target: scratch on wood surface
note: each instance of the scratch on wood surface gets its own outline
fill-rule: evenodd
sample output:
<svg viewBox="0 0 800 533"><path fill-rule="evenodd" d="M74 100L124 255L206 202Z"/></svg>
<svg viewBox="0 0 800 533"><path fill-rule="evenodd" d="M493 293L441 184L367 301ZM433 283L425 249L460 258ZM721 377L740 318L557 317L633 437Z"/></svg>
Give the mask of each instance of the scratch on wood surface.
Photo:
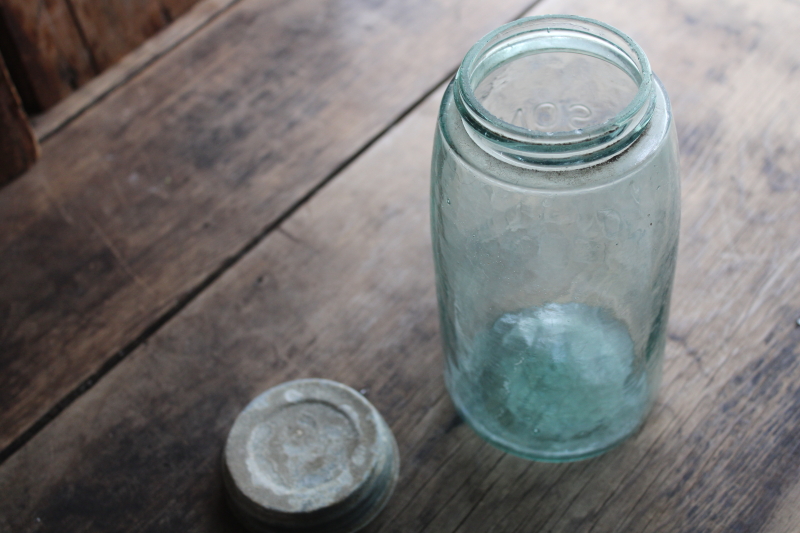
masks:
<svg viewBox="0 0 800 533"><path fill-rule="evenodd" d="M150 294L154 293L153 289L140 277L134 272L120 251L116 247L108 236L90 214L84 213L85 217L96 233L117 260L124 272L136 283L144 289Z"/></svg>
<svg viewBox="0 0 800 533"><path fill-rule="evenodd" d="M519 485L518 484L528 473L532 469L536 462L530 461L520 472L508 486L514 487ZM466 517L459 523L454 532L458 532L465 523L467 518L472 515L472 512L477 508L479 503L483 500L485 496L489 494L489 492L487 489L481 497L478 503L475 504L474 508L470 510ZM509 456L507 455L502 458L506 460ZM494 486L496 482L491 484Z"/></svg>
<svg viewBox="0 0 800 533"><path fill-rule="evenodd" d="M740 323L749 318L762 306L764 302L771 294L768 289L774 284L781 279L787 267L791 266L793 272L800 255L800 248L796 248L790 257L783 256L778 263L778 267L761 287L758 288L757 296L741 319ZM790 280L793 284L795 280ZM787 275L787 278L792 277Z"/></svg>
<svg viewBox="0 0 800 533"><path fill-rule="evenodd" d="M743 176L757 176L759 172L748 172L749 165L745 158L747 151L747 139L742 139L739 143L737 154L739 170L738 174L732 174L731 178L736 186L737 198L739 205L739 209L741 210L748 222L752 222L756 224L771 224L779 219L779 215L771 215L766 212L758 213L750 208L747 204L747 200L748 192L744 181Z"/></svg>
<svg viewBox="0 0 800 533"><path fill-rule="evenodd" d="M409 498L403 507L389 520L384 523L384 526L379 529L379 533L383 531L387 525L394 523L399 517L403 516L408 508L413 504L415 500L430 483L433 480L438 477L438 475L457 454L466 440L463 439L458 441L456 445L452 447L449 454L437 465L434 471Z"/></svg>
<svg viewBox="0 0 800 533"><path fill-rule="evenodd" d="M569 471L568 466L563 466L561 472L552 484L551 483L548 487L535 503L537 504L545 499L550 493L552 489L556 488ZM532 485L530 489L524 493L522 498L520 498L517 504L507 513L510 515L516 511L519 507L525 503L529 494L535 489L536 485ZM531 504L532 508L535 504ZM529 512L526 516L530 516ZM523 525L526 521L522 521ZM515 530L516 533L519 530Z"/></svg>
<svg viewBox="0 0 800 533"><path fill-rule="evenodd" d="M546 496L550 494L551 489L558 487L562 478L569 473L579 467L570 465L565 465L561 474L558 478L548 489L539 500L540 502L544 500ZM534 508L531 512L527 513L525 517L511 533L528 533L524 529L534 513L538 512L538 509ZM584 461L582 465L584 467L573 477L580 478L585 472L591 463ZM565 508L565 512L570 509L571 505L574 501L576 494ZM555 511L548 516L546 524L551 520L555 513ZM578 494L585 486L578 490Z"/></svg>
<svg viewBox="0 0 800 533"><path fill-rule="evenodd" d="M170 198L169 194L162 190L160 186L156 185L155 186L151 186L146 189L148 193L159 198L163 200L169 200Z"/></svg>
<svg viewBox="0 0 800 533"><path fill-rule="evenodd" d="M691 347L688 343L687 336L685 335L680 335L674 332L668 330L667 335L668 339L679 345L683 350L694 362L697 366L700 372L706 377L708 374L702 363L697 350Z"/></svg>
<svg viewBox="0 0 800 533"><path fill-rule="evenodd" d="M701 179L716 175L712 168L720 161L718 146L722 141L722 134L718 132L718 125L720 121L715 115L706 121L711 125L702 124L692 131L686 134L680 144L682 153L682 160L686 166L682 176L683 182L693 182L695 177ZM697 137L689 139L692 134Z"/></svg>
<svg viewBox="0 0 800 533"><path fill-rule="evenodd" d="M650 491L652 487L660 477L656 474L651 481L644 489L640 491L639 496L634 503L629 509L624 518L622 522L625 522L629 520L634 509L637 509L641 501ZM654 518L656 514L653 514L650 519L646 521L641 531L645 531Z"/></svg>
<svg viewBox="0 0 800 533"><path fill-rule="evenodd" d="M453 532L457 532L479 506L486 496L490 494L492 489L502 477L498 476L484 491L483 489L481 496L472 504L470 509L456 526L453 530ZM489 474L496 469L497 465L507 457L506 455L501 455L490 470ZM465 484L469 482L469 478L463 483ZM445 507L441 507L443 511L446 507L446 503ZM435 516L431 523L435 520Z"/></svg>
<svg viewBox="0 0 800 533"><path fill-rule="evenodd" d="M724 253L728 253L734 256L734 262L741 262L742 255L737 244L741 236L741 227L738 229L733 227L733 223L738 220L735 213L735 208L731 209L727 202L721 200L723 196L729 189L729 185L725 184L719 186L714 195L714 202L718 209L722 223L721 226L724 246L720 247Z"/></svg>
<svg viewBox="0 0 800 533"><path fill-rule="evenodd" d="M447 509L450 504L469 483L476 474L481 469L481 465L479 463L464 479L461 483L444 502L428 521L418 530L422 533L426 531L430 526L436 522L437 517L439 517L443 511ZM498 458L488 470L484 476L484 478L490 475L504 457L501 453ZM474 455L474 457L479 456L484 447L483 442ZM457 528L450 531L455 532ZM476 507L472 506L472 511ZM484 496L486 495L486 491L484 491Z"/></svg>
<svg viewBox="0 0 800 533"><path fill-rule="evenodd" d="M281 226L277 228L276 232L283 234L287 238L293 242L297 244L307 248L317 253L319 252L317 249L304 240L297 237L289 232Z"/></svg>
<svg viewBox="0 0 800 533"><path fill-rule="evenodd" d="M70 214L69 214L53 192L51 187L46 178L42 178L37 181L41 184L44 193L48 200L57 210L63 219L70 225L74 225L76 223Z"/></svg>
<svg viewBox="0 0 800 533"><path fill-rule="evenodd" d="M583 493L593 480L594 476L589 475L585 482L572 497L567 505L563 505L564 509L555 521L556 524L564 518L568 512L573 509L573 505L578 501L580 495ZM524 526L524 523L519 526L515 532L528 533L520 529ZM587 465L578 477L583 477L584 472L589 469L589 465ZM548 523L551 522L553 514L549 520L548 518Z"/></svg>
<svg viewBox="0 0 800 533"><path fill-rule="evenodd" d="M128 198L125 194L120 185L119 180L115 179L112 179L111 182L114 193L121 205L125 205L129 203ZM129 180L130 183L130 177Z"/></svg>

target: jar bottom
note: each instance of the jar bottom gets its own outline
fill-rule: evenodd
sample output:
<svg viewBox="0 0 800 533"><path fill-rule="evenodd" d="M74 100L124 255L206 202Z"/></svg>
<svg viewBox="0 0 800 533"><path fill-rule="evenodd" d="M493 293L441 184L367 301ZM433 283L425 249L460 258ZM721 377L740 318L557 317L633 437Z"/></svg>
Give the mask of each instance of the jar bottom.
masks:
<svg viewBox="0 0 800 533"><path fill-rule="evenodd" d="M458 412L475 433L485 441L502 451L530 461L553 463L563 463L580 461L598 457L619 446L636 433L638 425L634 430L615 441L602 447L585 450L581 449L556 455L541 451L531 447L522 449L518 444L512 444L499 438L479 424L479 420L473 417L459 405L457 398L450 393Z"/></svg>
<svg viewBox="0 0 800 533"><path fill-rule="evenodd" d="M480 436L500 449L527 459L552 462L576 461L600 455L621 443L638 430L649 407L649 391L645 371L636 367L633 342L626 327L608 310L579 303L552 304L504 314L490 328L477 334L471 348L458 366L447 366L446 381L451 397L462 416Z"/></svg>

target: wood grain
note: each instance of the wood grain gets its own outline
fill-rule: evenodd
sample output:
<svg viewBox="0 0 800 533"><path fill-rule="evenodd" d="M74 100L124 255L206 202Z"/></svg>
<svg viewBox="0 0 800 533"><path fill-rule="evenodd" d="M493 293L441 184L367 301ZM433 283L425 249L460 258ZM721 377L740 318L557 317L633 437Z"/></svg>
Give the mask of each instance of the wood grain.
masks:
<svg viewBox="0 0 800 533"><path fill-rule="evenodd" d="M260 390L293 377L316 376L341 380L366 393L395 427L400 420L411 427L423 417L418 405L442 405L454 415L443 400L439 372L439 354L429 242L424 230L427 225L427 170L438 92L415 117L392 131L292 217L164 329L104 379L29 444L0 467L0 492L11 494L11 481L37 460L27 452L43 448L40 442L60 434L47 448L69 450L53 469L23 491L34 501L53 498L50 509L39 508L33 515L13 497L0 508L10 530L24 531L35 517L71 531L117 530L153 527L149 520L120 515L132 498L141 500L141 516L156 516L167 525L184 515L192 498L201 505L180 521L183 531L236 530L220 507L217 481L220 447L235 414ZM124 491L115 491L106 505L116 515L89 525L76 509L92 509L102 490L114 487L122 476L144 480L146 476L139 468L165 473L171 479L149 486L128 482ZM79 500L49 487L84 459L99 454L115 464L90 461L84 465L97 482L74 480ZM70 423L88 439L82 450L63 429ZM414 471L413 460L408 459L408 440L403 438L404 471ZM93 446L92 434L120 431ZM129 434L127 425L138 418L141 435ZM149 509L163 497L170 501L153 515ZM173 443L170 452L160 448L162 436ZM135 461L121 458L120 453L138 455ZM11 507L23 510L12 518ZM416 437L424 442L429 435L421 433ZM140 386L119 387L123 381Z"/></svg>
<svg viewBox="0 0 800 533"><path fill-rule="evenodd" d="M197 0L161 0L162 11L164 12L164 16L169 20L173 21L187 12L199 1Z"/></svg>
<svg viewBox="0 0 800 533"><path fill-rule="evenodd" d="M182 3L174 1L172 16L181 16L164 29L127 54L118 62L44 113L33 117L31 122L36 135L41 143L113 91L128 81L205 26L222 13L240 0L204 0L193 5L195 0L187 0ZM189 12L184 12L184 8L189 8Z"/></svg>
<svg viewBox="0 0 800 533"><path fill-rule="evenodd" d="M11 495L0 502L0 527L10 531L103 531L142 530L239 531L222 504L218 465L223 439L238 409L262 389L293 377L324 376L364 389L392 426L402 450L403 470L397 494L368 532L523 532L792 531L800 484L800 327L800 271L794 267L800 254L800 200L798 105L800 52L781 36L797 34L797 6L787 2L752 4L719 1L605 2L551 0L534 10L579 13L603 19L629 32L643 45L671 94L683 149L684 223L662 394L645 430L619 448L595 460L563 465L530 463L505 455L480 441L455 414L442 386L427 220L428 158L438 92L389 132L148 341L0 468L0 493Z"/></svg>
<svg viewBox="0 0 800 533"><path fill-rule="evenodd" d="M9 51L20 64L15 71L25 78L23 83L16 84L30 92L28 100L34 112L49 108L96 74L90 53L83 42L81 36L69 9L68 0L0 0L0 18L4 20L14 51Z"/></svg>
<svg viewBox="0 0 800 533"><path fill-rule="evenodd" d="M0 446L7 449L52 408L68 394L78 394L155 330L250 247L287 211L324 181L456 67L463 52L479 35L519 14L528 1L511 0L501 9L476 0L418 0L410 4L329 1L243 0L50 139L36 168L0 192L0 320Z"/></svg>
<svg viewBox="0 0 800 533"><path fill-rule="evenodd" d="M12 82L1 55L0 58L0 187L32 166L39 154L39 146L22 106L21 101Z"/></svg>
<svg viewBox="0 0 800 533"><path fill-rule="evenodd" d="M167 25L178 15L187 10L191 2L184 0L163 1L159 0L121 0L97 2L96 0L70 0L74 8L76 19L99 70L105 70Z"/></svg>
<svg viewBox="0 0 800 533"><path fill-rule="evenodd" d="M23 92L23 101L35 112L49 109L89 81L98 73L107 69L191 9L198 0L114 0L99 2L92 0L1 0L0 5L0 27L9 34L0 38L0 47L7 56L14 59L12 74Z"/></svg>

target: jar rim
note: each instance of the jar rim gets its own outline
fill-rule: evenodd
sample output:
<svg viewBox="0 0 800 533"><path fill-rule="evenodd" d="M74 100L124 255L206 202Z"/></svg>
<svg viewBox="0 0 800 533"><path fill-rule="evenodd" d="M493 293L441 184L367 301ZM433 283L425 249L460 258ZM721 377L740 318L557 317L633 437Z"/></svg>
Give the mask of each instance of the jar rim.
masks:
<svg viewBox="0 0 800 533"><path fill-rule="evenodd" d="M476 141L482 144L488 143L513 163L536 168L542 167L586 165L607 159L625 149L636 140L652 116L655 100L653 77L649 62L643 50L626 34L610 25L593 19L571 15L543 15L522 18L499 27L482 38L469 50L456 73L454 84L455 102L469 129L478 134ZM545 48L538 52L569 51L591 55L610 62L630 75L638 87L634 98L613 117L601 123L569 131L544 132L532 130L506 122L489 112L477 98L474 91L480 81L495 69L513 59L513 55L494 64L489 61L489 69L482 65L490 58L517 44L545 37L553 31L564 31L588 42L594 40L597 45L617 54L618 60L629 62L628 69L588 49L567 49ZM482 68L483 76L476 81L473 76Z"/></svg>

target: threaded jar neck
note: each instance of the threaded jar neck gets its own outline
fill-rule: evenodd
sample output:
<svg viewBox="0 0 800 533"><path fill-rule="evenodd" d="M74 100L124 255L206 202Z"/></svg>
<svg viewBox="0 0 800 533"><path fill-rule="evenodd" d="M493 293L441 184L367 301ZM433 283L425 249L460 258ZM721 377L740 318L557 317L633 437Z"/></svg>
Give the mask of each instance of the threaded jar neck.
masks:
<svg viewBox="0 0 800 533"><path fill-rule="evenodd" d="M498 28L473 46L458 69L454 83L454 100L470 137L484 150L503 160L522 167L557 170L587 167L614 157L635 142L650 121L655 103L655 90L649 62L641 49L631 38L612 27L594 20L572 16L558 15L523 18Z"/></svg>

